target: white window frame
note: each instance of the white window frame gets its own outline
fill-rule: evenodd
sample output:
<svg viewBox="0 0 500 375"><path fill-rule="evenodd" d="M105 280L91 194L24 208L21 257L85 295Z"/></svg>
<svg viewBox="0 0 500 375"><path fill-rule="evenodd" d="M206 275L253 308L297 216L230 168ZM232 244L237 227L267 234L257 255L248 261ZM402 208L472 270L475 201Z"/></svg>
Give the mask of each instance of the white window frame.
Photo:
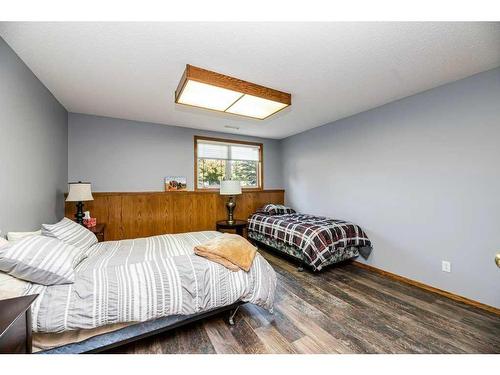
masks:
<svg viewBox="0 0 500 375"><path fill-rule="evenodd" d="M257 147L259 148L259 158L258 165L257 178L258 182L256 187L243 187L243 191L256 191L263 190L264 183L263 176L263 144L261 143L242 141L229 139L225 139L201 136L194 136L194 187L195 191L218 191L220 187L213 187L207 188L198 186L198 141L207 141L219 143L223 143L233 145L247 145ZM232 160L229 157L228 160Z"/></svg>

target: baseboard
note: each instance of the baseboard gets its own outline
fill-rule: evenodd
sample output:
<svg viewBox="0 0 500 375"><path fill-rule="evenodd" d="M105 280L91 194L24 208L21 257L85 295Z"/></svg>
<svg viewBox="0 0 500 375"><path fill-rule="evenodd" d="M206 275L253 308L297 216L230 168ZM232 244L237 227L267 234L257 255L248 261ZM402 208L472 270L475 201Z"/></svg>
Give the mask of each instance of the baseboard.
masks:
<svg viewBox="0 0 500 375"><path fill-rule="evenodd" d="M356 261L351 262L356 266L365 269L372 271L386 277L411 285L427 291L429 291L462 303L481 309L500 316L500 309L470 299L447 291L437 288L431 286L408 278L383 270L373 266Z"/></svg>

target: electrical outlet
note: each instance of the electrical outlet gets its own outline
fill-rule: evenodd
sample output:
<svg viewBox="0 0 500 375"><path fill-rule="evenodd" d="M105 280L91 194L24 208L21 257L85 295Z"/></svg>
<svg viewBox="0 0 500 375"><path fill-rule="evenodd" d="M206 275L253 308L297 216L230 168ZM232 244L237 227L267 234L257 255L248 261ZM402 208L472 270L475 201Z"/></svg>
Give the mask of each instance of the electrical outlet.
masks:
<svg viewBox="0 0 500 375"><path fill-rule="evenodd" d="M444 261L443 259L442 264L442 271L445 272L451 272L451 262L447 261Z"/></svg>

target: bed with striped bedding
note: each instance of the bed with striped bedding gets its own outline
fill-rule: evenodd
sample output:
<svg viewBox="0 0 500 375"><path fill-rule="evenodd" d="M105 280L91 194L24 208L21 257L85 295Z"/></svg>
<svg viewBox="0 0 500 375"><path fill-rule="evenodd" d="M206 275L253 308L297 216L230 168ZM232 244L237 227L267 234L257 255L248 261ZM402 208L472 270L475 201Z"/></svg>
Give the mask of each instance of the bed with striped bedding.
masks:
<svg viewBox="0 0 500 375"><path fill-rule="evenodd" d="M86 258L75 267L75 280L73 284L45 286L37 284L29 284L24 294L40 294L32 309L33 332L55 333L73 330L90 329L119 323L142 322L167 316L196 314L233 304L240 301L252 303L272 311L276 284L276 276L274 270L262 256L258 253L249 272L233 272L218 264L195 255L193 251L194 246L222 234L211 231L165 235L129 240L96 243L88 249Z"/></svg>

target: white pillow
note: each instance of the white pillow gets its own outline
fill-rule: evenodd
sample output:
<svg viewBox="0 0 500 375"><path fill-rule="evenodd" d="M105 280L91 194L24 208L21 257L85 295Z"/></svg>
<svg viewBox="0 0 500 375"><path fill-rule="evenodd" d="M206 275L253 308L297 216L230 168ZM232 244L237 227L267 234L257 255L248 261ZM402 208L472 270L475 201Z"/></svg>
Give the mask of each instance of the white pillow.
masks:
<svg viewBox="0 0 500 375"><path fill-rule="evenodd" d="M0 300L5 299L13 298L22 296L25 290L30 284L29 282L16 278L6 273L0 272Z"/></svg>
<svg viewBox="0 0 500 375"><path fill-rule="evenodd" d="M49 224L42 224L42 235L56 238L66 243L77 247L85 251L89 249L93 245L98 242L98 240L94 233L83 226L67 218L63 218L60 222L51 225Z"/></svg>
<svg viewBox="0 0 500 375"><path fill-rule="evenodd" d="M57 239L43 236L30 236L0 248L0 270L20 279L43 285L68 284L74 282L74 268L80 260L82 255L82 250L74 246L65 243Z"/></svg>
<svg viewBox="0 0 500 375"><path fill-rule="evenodd" d="M2 237L0 237L0 248L9 243L7 240Z"/></svg>
<svg viewBox="0 0 500 375"><path fill-rule="evenodd" d="M17 241L26 237L31 236L37 235L41 235L41 230L37 230L39 231L27 232L9 232L7 233L7 237L8 241Z"/></svg>

